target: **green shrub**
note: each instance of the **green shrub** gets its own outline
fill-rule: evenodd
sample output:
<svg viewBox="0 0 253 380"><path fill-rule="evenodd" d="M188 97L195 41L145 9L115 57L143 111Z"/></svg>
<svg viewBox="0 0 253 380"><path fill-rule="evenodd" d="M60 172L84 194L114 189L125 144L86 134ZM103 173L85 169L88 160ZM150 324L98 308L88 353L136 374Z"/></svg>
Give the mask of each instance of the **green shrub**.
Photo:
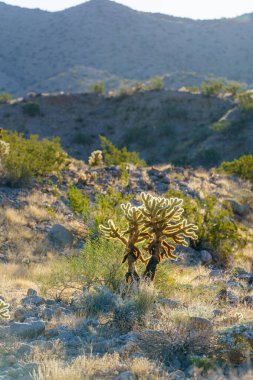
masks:
<svg viewBox="0 0 253 380"><path fill-rule="evenodd" d="M224 89L225 89L225 91L229 93L234 97L242 90L242 85L238 84L230 84L226 85Z"/></svg>
<svg viewBox="0 0 253 380"><path fill-rule="evenodd" d="M240 109L243 111L253 111L253 97L251 93L243 93L239 95L238 98Z"/></svg>
<svg viewBox="0 0 253 380"><path fill-rule="evenodd" d="M157 76L152 78L146 83L145 89L149 91L154 90L162 90L164 87L164 79L161 77Z"/></svg>
<svg viewBox="0 0 253 380"><path fill-rule="evenodd" d="M183 207L185 211L185 215L190 222L196 224L198 227L198 239L196 242L192 242L193 246L198 249L207 249L213 252L219 264L225 266L232 264L232 258L237 256L238 251L246 245L247 241L241 234L242 226L233 219L233 211L226 205L220 204L215 197L205 197L202 201L185 195L181 190L171 190L165 195L169 197L173 196L182 198L184 202Z"/></svg>
<svg viewBox="0 0 253 380"><path fill-rule="evenodd" d="M217 96L219 95L223 87L223 83L220 81L211 81L207 83L203 83L201 87L202 92L205 96L209 96L208 97L212 95Z"/></svg>
<svg viewBox="0 0 253 380"><path fill-rule="evenodd" d="M228 173L226 174L231 174L236 175L244 179L253 181L253 155L245 155L231 162L224 162L219 166L218 171Z"/></svg>
<svg viewBox="0 0 253 380"><path fill-rule="evenodd" d="M8 93L1 93L0 96L0 105L3 104L9 103L12 99L12 95Z"/></svg>
<svg viewBox="0 0 253 380"><path fill-rule="evenodd" d="M22 105L22 107L23 113L27 115L32 117L36 116L40 114L40 105L36 103L32 102L28 102Z"/></svg>
<svg viewBox="0 0 253 380"><path fill-rule="evenodd" d="M70 201L70 205L73 210L78 214L82 215L82 216L86 222L87 221L90 213L91 203L89 197L85 194L83 194L81 190L77 189L76 187L71 184L70 183L68 190L68 197Z"/></svg>
<svg viewBox="0 0 253 380"><path fill-rule="evenodd" d="M45 139L39 140L37 135L31 135L29 139L25 139L22 134L16 133L10 133L4 132L3 140L9 144L9 153L3 157L2 163L4 168L4 174L8 182L12 185L26 182L30 182L33 178L46 176L55 171L59 172L65 162L67 156L61 147L59 138L55 138L51 140Z"/></svg>
<svg viewBox="0 0 253 380"><path fill-rule="evenodd" d="M84 302L84 308L88 316L96 316L100 314L111 312L115 310L117 303L117 298L115 294L113 293L108 289L104 287L101 288L101 287L96 290L92 289L85 297Z"/></svg>
<svg viewBox="0 0 253 380"><path fill-rule="evenodd" d="M114 312L114 322L117 328L118 328L122 331L128 331L132 330L135 326L140 325L144 326L147 320L148 315L152 310L155 304L157 298L157 294L153 287L144 283L138 287L134 284L129 288L129 294L122 299L119 299L119 303Z"/></svg>
<svg viewBox="0 0 253 380"><path fill-rule="evenodd" d="M130 163L136 165L137 167L141 167L146 165L145 161L140 159L138 153L136 152L129 152L126 147L119 149L116 147L108 140L103 136L100 136L100 139L105 165L119 165L123 163Z"/></svg>
<svg viewBox="0 0 253 380"><path fill-rule="evenodd" d="M223 120L225 121L220 121L214 124L210 127L211 129L212 130L216 132L221 133L226 131L230 128L230 124L231 125L229 121L227 121Z"/></svg>
<svg viewBox="0 0 253 380"><path fill-rule="evenodd" d="M70 202L73 211L83 216L86 222L89 220L90 234L95 235L100 234L99 229L99 225L105 223L109 219L113 218L121 225L119 226L125 227L124 221L121 214L121 209L120 205L123 203L126 203L132 199L132 195L122 195L122 193L117 191L110 187L107 190L106 194L96 194L94 203L91 202L88 196L78 189L72 185L69 185L68 195Z"/></svg>
<svg viewBox="0 0 253 380"><path fill-rule="evenodd" d="M99 82L97 82L90 86L90 90L95 93L98 94L104 95L105 93L105 82L103 81Z"/></svg>
<svg viewBox="0 0 253 380"><path fill-rule="evenodd" d="M64 292L73 289L83 289L84 286L88 291L96 286L104 286L113 291L116 291L120 286L124 278L124 269L119 258L123 257L123 249L121 245L116 242L109 241L100 238L93 240L88 239L85 244L79 257L69 256L58 259L52 266L51 273L45 277L42 276L38 279L42 285L43 292L60 299L64 296Z"/></svg>

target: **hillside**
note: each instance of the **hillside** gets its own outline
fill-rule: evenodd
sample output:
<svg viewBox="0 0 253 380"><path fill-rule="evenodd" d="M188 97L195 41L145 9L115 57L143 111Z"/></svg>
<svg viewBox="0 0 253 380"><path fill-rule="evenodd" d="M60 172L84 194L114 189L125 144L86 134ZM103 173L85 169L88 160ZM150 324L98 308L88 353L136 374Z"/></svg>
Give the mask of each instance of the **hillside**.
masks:
<svg viewBox="0 0 253 380"><path fill-rule="evenodd" d="M160 14L151 14L136 11L108 0L91 0L91 1L64 11L52 13L38 10L29 10L0 3L0 92L6 91L18 96L30 91L63 91L82 92L88 89L92 81L105 79L108 88L117 87L122 79L141 80L154 76L174 72L196 72L201 75L209 74L249 83L253 83L252 51L253 15L249 14L237 18L208 21L194 21L190 19L177 18Z"/></svg>
<svg viewBox="0 0 253 380"><path fill-rule="evenodd" d="M176 164L188 164L196 166L201 165L207 167L218 164L225 160L231 160L244 154L249 154L253 151L252 118L246 117L231 98L207 97L203 95L186 92L160 91L138 91L130 95L126 95L105 97L93 94L53 94L37 95L15 100L8 104L0 105L0 128L22 132L26 135L37 134L41 137L48 137L59 136L65 149L74 157L87 160L91 152L100 147L99 135L105 136L119 147L126 146L131 150L136 150L149 164L172 162ZM224 130L216 131L211 128L224 117L226 121ZM29 107L35 108L35 115L31 114Z"/></svg>

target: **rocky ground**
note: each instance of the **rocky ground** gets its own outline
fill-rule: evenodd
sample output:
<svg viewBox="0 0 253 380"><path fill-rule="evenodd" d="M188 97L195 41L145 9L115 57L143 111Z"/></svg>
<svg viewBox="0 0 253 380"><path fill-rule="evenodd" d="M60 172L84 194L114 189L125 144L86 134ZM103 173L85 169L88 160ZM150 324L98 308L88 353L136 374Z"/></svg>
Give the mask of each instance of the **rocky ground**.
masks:
<svg viewBox="0 0 253 380"><path fill-rule="evenodd" d="M189 248L178 250L178 262L169 265L171 288L169 292L156 293L148 318L136 324L127 325L129 315L125 316L124 329L119 322L113 300L119 297L105 288L103 300L107 306L95 317L88 313L84 306L90 295L88 290L77 290L69 297L57 300L45 292L38 278L46 277L52 263L57 257L72 254L78 255L85 241L87 226L70 208L67 192L69 182L73 183L92 198L98 193L105 193L110 186L124 193L134 193L137 197L142 190L162 194L171 189L179 189L192 196L202 198L206 195L214 195L220 199L230 199L237 219L252 231L252 184L211 171L187 168L177 168L167 165L137 169L129 164L127 180L119 167L91 168L79 161L71 160L67 170L61 173L61 177L53 176L41 183L35 183L29 188L15 189L0 187L0 295L10 306L10 321L1 320L0 331L0 379L33 379L37 380L103 378L124 380L135 379L203 379L252 378L253 312L253 275L249 260L252 255L252 242L247 248L244 261L238 261L238 266L224 272L216 266L210 253Z"/></svg>

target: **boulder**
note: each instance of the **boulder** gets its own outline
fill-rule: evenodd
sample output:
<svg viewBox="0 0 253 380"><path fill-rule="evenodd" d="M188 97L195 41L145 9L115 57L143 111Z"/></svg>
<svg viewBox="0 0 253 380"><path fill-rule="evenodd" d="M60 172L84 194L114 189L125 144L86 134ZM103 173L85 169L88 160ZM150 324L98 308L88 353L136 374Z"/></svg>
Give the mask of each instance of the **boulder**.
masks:
<svg viewBox="0 0 253 380"><path fill-rule="evenodd" d="M37 291L33 289L29 288L31 289L28 289L27 294L27 296L37 296Z"/></svg>
<svg viewBox="0 0 253 380"><path fill-rule="evenodd" d="M63 226L59 224L55 224L51 229L48 234L48 239L51 244L60 248L62 248L68 246L72 246L74 238L72 232L67 229Z"/></svg>
<svg viewBox="0 0 253 380"><path fill-rule="evenodd" d="M185 380L186 378L186 377L183 371L179 370L178 370L176 371L175 371L171 373L170 372L169 379L172 380Z"/></svg>
<svg viewBox="0 0 253 380"><path fill-rule="evenodd" d="M26 307L33 306L39 306L45 303L45 299L36 295L32 295L34 296L29 296L25 297L21 300L21 304Z"/></svg>
<svg viewBox="0 0 253 380"><path fill-rule="evenodd" d="M18 337L27 339L28 338L35 338L44 333L45 329L45 324L42 320L38 320L36 321L32 321L25 323L14 322L10 324L10 333Z"/></svg>
<svg viewBox="0 0 253 380"><path fill-rule="evenodd" d="M212 255L207 251L206 250L202 250L201 253L201 261L202 263L207 265L211 264L213 259L212 260Z"/></svg>
<svg viewBox="0 0 253 380"><path fill-rule="evenodd" d="M228 199L227 201L231 207L234 213L238 215L243 217L247 215L250 211L250 210L249 206L245 204L241 204L236 201L237 200L232 199Z"/></svg>

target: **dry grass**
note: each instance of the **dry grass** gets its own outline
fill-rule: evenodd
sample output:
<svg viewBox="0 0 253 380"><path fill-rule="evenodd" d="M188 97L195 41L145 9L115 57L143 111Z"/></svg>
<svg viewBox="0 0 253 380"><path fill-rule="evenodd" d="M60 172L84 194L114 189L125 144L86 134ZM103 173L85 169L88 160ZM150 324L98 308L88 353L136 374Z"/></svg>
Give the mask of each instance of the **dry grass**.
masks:
<svg viewBox="0 0 253 380"><path fill-rule="evenodd" d="M151 379L162 379L163 376L155 366L155 365L148 360L144 358L122 360L119 355L119 354L115 353L111 355L107 354L102 357L90 356L80 356L68 364L58 359L52 358L42 355L37 371L34 371L32 378L34 380L67 380L71 379L75 380L92 379L115 379L121 373L127 371L131 372L134 375L138 376L138 379L147 379L147 375Z"/></svg>

